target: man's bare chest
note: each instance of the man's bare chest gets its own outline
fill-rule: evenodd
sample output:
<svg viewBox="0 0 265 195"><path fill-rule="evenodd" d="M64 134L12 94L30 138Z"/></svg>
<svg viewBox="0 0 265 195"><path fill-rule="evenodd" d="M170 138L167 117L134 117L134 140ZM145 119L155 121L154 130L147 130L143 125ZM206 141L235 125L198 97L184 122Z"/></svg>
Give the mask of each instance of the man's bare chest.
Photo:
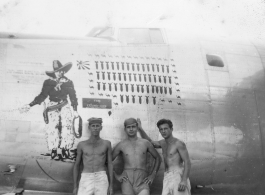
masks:
<svg viewBox="0 0 265 195"><path fill-rule="evenodd" d="M87 144L83 149L83 154L87 156L92 155L106 155L107 151L107 147L103 145L97 144Z"/></svg>
<svg viewBox="0 0 265 195"><path fill-rule="evenodd" d="M179 158L179 155L178 150L176 146L167 144L163 144L162 147L163 157L167 159L174 158Z"/></svg>
<svg viewBox="0 0 265 195"><path fill-rule="evenodd" d="M129 155L139 156L140 155L146 155L147 151L147 147L145 145L141 144L134 143L133 143L126 144L126 147L123 147L123 151L122 151L126 156Z"/></svg>

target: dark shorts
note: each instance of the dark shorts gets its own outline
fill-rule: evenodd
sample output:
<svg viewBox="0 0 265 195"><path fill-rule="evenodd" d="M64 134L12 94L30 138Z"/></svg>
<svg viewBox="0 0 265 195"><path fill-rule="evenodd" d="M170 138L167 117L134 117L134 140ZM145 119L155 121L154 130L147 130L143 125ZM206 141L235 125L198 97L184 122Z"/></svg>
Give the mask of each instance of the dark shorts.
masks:
<svg viewBox="0 0 265 195"><path fill-rule="evenodd" d="M129 180L125 182L122 182L121 186L122 192L123 195L134 195L138 194L143 190L145 189L149 191L149 185L143 182L144 179L148 176L146 171L142 169L126 169L123 171L123 175L128 177Z"/></svg>

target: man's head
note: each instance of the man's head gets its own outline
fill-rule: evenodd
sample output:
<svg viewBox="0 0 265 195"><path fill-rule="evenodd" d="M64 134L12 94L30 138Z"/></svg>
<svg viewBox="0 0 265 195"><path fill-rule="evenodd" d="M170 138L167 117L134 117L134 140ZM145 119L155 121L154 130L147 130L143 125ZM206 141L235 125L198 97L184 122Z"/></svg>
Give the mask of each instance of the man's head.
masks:
<svg viewBox="0 0 265 195"><path fill-rule="evenodd" d="M124 128L126 129L124 129L127 134L129 137L133 137L137 135L138 128L138 124L136 119L134 118L129 118L125 120L124 123Z"/></svg>
<svg viewBox="0 0 265 195"><path fill-rule="evenodd" d="M166 139L167 138L169 138L172 134L173 129L173 125L171 121L171 120L166 119L162 119L157 122L157 126L159 130L160 134L161 132L162 137Z"/></svg>
<svg viewBox="0 0 265 195"><path fill-rule="evenodd" d="M58 79L63 77L65 73L65 72L61 70L59 71L54 72L55 77Z"/></svg>
<svg viewBox="0 0 265 195"><path fill-rule="evenodd" d="M91 135L97 136L102 129L102 118L97 118L91 117L93 118L89 118L88 121L89 123L88 128L91 132Z"/></svg>
<svg viewBox="0 0 265 195"><path fill-rule="evenodd" d="M53 78L57 78L58 79L64 76L64 74L68 72L71 68L72 67L72 63L70 62L69 62L64 65L63 66L59 60L54 60L53 63L53 71L46 71L46 74L51 77Z"/></svg>

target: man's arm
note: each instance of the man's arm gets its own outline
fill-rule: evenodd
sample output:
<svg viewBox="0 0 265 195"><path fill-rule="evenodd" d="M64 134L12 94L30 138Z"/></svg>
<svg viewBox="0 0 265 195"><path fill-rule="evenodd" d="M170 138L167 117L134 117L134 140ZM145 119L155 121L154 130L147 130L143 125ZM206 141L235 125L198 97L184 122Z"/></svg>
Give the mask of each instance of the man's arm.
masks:
<svg viewBox="0 0 265 195"><path fill-rule="evenodd" d="M144 179L144 182L148 184L153 182L153 181L155 177L157 172L158 172L161 162L161 158L159 154L156 150L149 141L147 144L148 148L148 152L155 158L155 164L152 171L151 175L148 176L148 177Z"/></svg>
<svg viewBox="0 0 265 195"><path fill-rule="evenodd" d="M27 104L20 108L20 112L23 113L24 113L28 112L31 108L32 107L36 105L37 104L41 104L48 96L48 92L50 91L51 87L50 82L49 84L49 80L45 80L43 84L42 90L40 94L34 98L34 99L31 103Z"/></svg>
<svg viewBox="0 0 265 195"><path fill-rule="evenodd" d="M191 164L187 148L186 147L185 143L179 141L177 142L178 148L177 146L178 150L178 151L184 163L184 169L182 179L179 185L179 191L184 191L186 189L187 185L187 180L189 177L190 170L191 168Z"/></svg>
<svg viewBox="0 0 265 195"><path fill-rule="evenodd" d="M112 161L114 161L121 151L120 150L120 143L118 143L114 148L112 152Z"/></svg>
<svg viewBox="0 0 265 195"><path fill-rule="evenodd" d="M80 167L80 165L82 158L82 153L81 144L79 143L77 147L77 153L76 160L74 165L73 172L74 188L73 193L76 195L78 190L78 179Z"/></svg>
<svg viewBox="0 0 265 195"><path fill-rule="evenodd" d="M113 168L112 155L112 151L111 142L108 141L108 149L107 156L108 166L109 182L109 187L108 191L109 195L112 195L113 193Z"/></svg>
<svg viewBox="0 0 265 195"><path fill-rule="evenodd" d="M112 152L112 161L114 161L116 159L120 152L120 143L118 143L114 148ZM113 170L115 178L117 179L117 175L115 171L116 170Z"/></svg>
<svg viewBox="0 0 265 195"><path fill-rule="evenodd" d="M160 142L159 141L155 141L151 140L151 139L146 133L143 129L142 126L141 121L138 117L137 120L138 126L138 130L142 138L147 140L152 143L152 145L156 148L161 148Z"/></svg>
<svg viewBox="0 0 265 195"><path fill-rule="evenodd" d="M121 151L120 146L121 148L121 142L117 144L114 148L112 152L112 160L114 161L118 155L119 155ZM128 179L127 177L122 175L118 175L115 171L114 169L113 171L114 177L120 182L124 182L122 181L126 182Z"/></svg>

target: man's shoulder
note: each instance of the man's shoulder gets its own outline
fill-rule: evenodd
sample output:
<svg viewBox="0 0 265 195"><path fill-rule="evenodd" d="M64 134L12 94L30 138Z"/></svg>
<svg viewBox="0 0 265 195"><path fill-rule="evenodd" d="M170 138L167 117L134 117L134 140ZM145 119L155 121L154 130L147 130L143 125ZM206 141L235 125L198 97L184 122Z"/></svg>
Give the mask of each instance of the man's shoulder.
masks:
<svg viewBox="0 0 265 195"><path fill-rule="evenodd" d="M186 146L185 142L179 139L175 138L175 145L178 147L186 147Z"/></svg>
<svg viewBox="0 0 265 195"><path fill-rule="evenodd" d="M101 138L102 141L106 143L112 143L108 140L104 139Z"/></svg>
<svg viewBox="0 0 265 195"><path fill-rule="evenodd" d="M105 145L110 145L112 143L108 140L102 139L102 143Z"/></svg>
<svg viewBox="0 0 265 195"><path fill-rule="evenodd" d="M82 141L78 143L77 147L83 147L85 144L86 146L87 140L84 141Z"/></svg>
<svg viewBox="0 0 265 195"><path fill-rule="evenodd" d="M126 144L131 143L131 141L127 139L123 139L125 140L121 140L118 144ZM137 141L137 142L146 143L150 142L149 141L145 139L139 138L138 136Z"/></svg>
<svg viewBox="0 0 265 195"><path fill-rule="evenodd" d="M73 81L66 77L63 77L61 80L64 86L65 85L73 85Z"/></svg>
<svg viewBox="0 0 265 195"><path fill-rule="evenodd" d="M80 148L86 147L90 145L89 142L89 140L86 140L79 142L77 146L78 147L82 147Z"/></svg>
<svg viewBox="0 0 265 195"><path fill-rule="evenodd" d="M125 145L129 143L130 142L126 139L122 140L116 145L121 145L119 146L124 145Z"/></svg>
<svg viewBox="0 0 265 195"><path fill-rule="evenodd" d="M82 141L78 143L77 146L77 150L83 150L87 144L87 141Z"/></svg>
<svg viewBox="0 0 265 195"><path fill-rule="evenodd" d="M160 139L162 140L158 140L159 144L162 144L166 143L165 139Z"/></svg>
<svg viewBox="0 0 265 195"><path fill-rule="evenodd" d="M138 142L146 144L150 144L150 141L147 140L142 138L138 138Z"/></svg>
<svg viewBox="0 0 265 195"><path fill-rule="evenodd" d="M117 147L120 147L121 149L125 147L129 144L130 144L130 141L127 139L123 139L125 140L121 140L117 145Z"/></svg>
<svg viewBox="0 0 265 195"><path fill-rule="evenodd" d="M44 81L44 85L49 85L47 86L52 85L56 85L56 81L53 79L51 78L49 78Z"/></svg>
<svg viewBox="0 0 265 195"><path fill-rule="evenodd" d="M185 145L184 141L180 140L181 139L174 138L174 139L171 143L177 146L181 146L180 147L186 146ZM164 139L157 141L161 144L166 144L166 140Z"/></svg>

